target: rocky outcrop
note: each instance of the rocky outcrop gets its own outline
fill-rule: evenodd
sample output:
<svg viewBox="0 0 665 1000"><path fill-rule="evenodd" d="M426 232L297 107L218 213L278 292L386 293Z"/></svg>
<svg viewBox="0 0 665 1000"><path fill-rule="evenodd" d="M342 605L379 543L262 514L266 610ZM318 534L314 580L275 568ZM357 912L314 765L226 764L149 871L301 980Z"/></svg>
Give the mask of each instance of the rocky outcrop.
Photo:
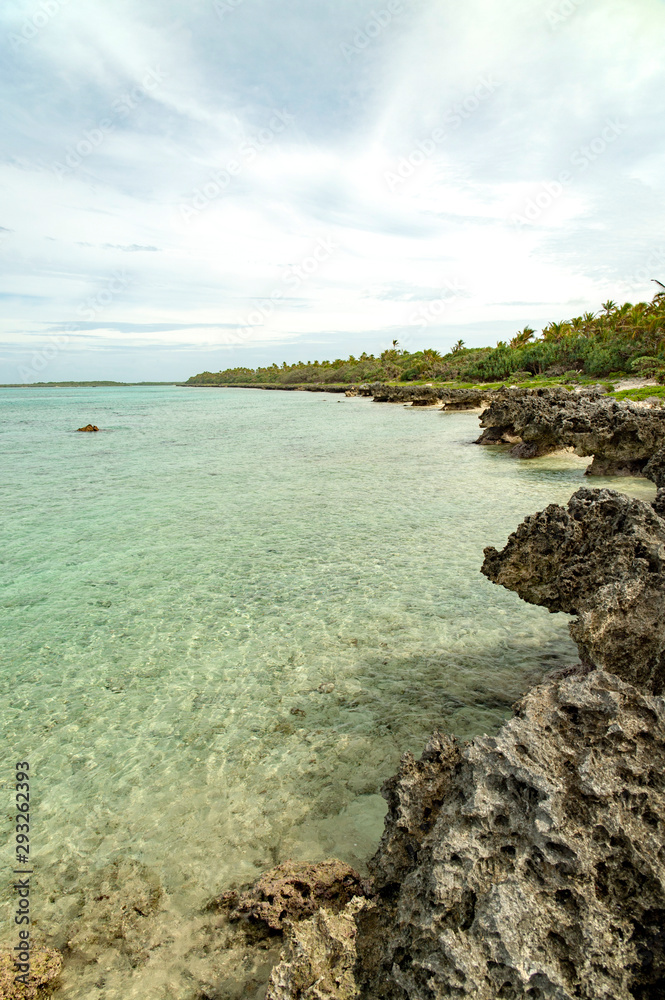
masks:
<svg viewBox="0 0 665 1000"><path fill-rule="evenodd" d="M650 504L610 490L579 489L565 508L555 505L525 519L500 553L487 547L482 572L494 582L517 592L524 601L579 616L569 628L584 663L600 666L645 690L661 694L665 689L665 523Z"/></svg>
<svg viewBox="0 0 665 1000"><path fill-rule="evenodd" d="M358 989L353 970L357 961L356 940L357 930L355 916L366 904L365 899L355 898L340 912L335 913L327 909L320 909L310 918L299 923L287 922L286 928L287 942L281 961L273 970L265 1000L332 1000L351 1000L358 997Z"/></svg>
<svg viewBox="0 0 665 1000"><path fill-rule="evenodd" d="M384 839L373 864L378 893L376 907L358 912L356 977L364 1000L410 1000L527 998L541 1000L630 1000L661 997L665 988L665 950L661 933L665 907L665 853L663 849L665 809L665 705L662 699L643 694L608 673L599 670L563 677L535 689L517 706L516 715L494 739L480 738L461 751L455 767L447 752L441 766L441 799L435 796L427 834L421 835L422 798L410 758L386 794L390 804ZM427 760L424 771L423 794L429 799L435 767ZM410 858L403 853L404 842L419 842ZM439 753L437 737L425 754Z"/></svg>
<svg viewBox="0 0 665 1000"><path fill-rule="evenodd" d="M572 448L580 457L593 456L593 462L587 470L588 475L640 475L651 457L665 445L665 409L658 406L651 407L606 397L599 388L570 393L564 388L529 389L511 388L497 391L491 403L481 416L480 423L484 430L476 444L512 444L514 457L532 458L563 448Z"/></svg>
<svg viewBox="0 0 665 1000"><path fill-rule="evenodd" d="M325 912L292 937L273 978L272 1000L316 1000L320 997L371 1000L650 1000L665 996L665 728L664 670L665 522L658 514L665 490L650 504L607 490L579 490L566 508L553 506L523 522L502 551L486 548L483 573L531 602L579 616L571 629L584 661L557 674L527 694L495 738L481 737L464 746L437 732L419 761L406 754L399 773L382 789L388 805L384 836L370 867L374 887L371 901L354 899L337 915L341 921L353 916L358 932L335 946ZM354 982L349 982L348 967L355 948Z"/></svg>
<svg viewBox="0 0 665 1000"><path fill-rule="evenodd" d="M665 488L665 447L652 456L642 471L644 476L652 480L659 489Z"/></svg>
<svg viewBox="0 0 665 1000"><path fill-rule="evenodd" d="M78 432L98 432L100 427L90 424L86 425L77 429Z"/></svg>
<svg viewBox="0 0 665 1000"><path fill-rule="evenodd" d="M380 383L375 383L358 389L360 395L372 396L375 402L408 403L414 406L440 406L447 410L462 410L479 408L489 402L495 394L493 390L471 389L458 389L432 385L392 385Z"/></svg>
<svg viewBox="0 0 665 1000"><path fill-rule="evenodd" d="M222 910L233 920L244 919L261 923L275 931L281 931L287 921L299 921L312 916L320 906L326 907L334 912L340 910L355 896L362 896L367 893L368 885L353 868L336 859L330 859L317 864L297 863L288 861L267 872L249 889L243 892L229 891L211 901L208 908Z"/></svg>

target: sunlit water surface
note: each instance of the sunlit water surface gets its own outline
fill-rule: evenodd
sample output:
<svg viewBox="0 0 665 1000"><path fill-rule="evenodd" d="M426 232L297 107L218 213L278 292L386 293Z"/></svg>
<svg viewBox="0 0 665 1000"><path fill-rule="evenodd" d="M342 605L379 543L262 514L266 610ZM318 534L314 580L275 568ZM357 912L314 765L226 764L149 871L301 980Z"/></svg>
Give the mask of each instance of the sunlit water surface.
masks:
<svg viewBox="0 0 665 1000"><path fill-rule="evenodd" d="M1 553L3 786L6 859L13 853L12 806L13 762L29 758L33 775L37 932L63 948L86 891L113 861L137 860L160 881L172 925L186 924L212 894L251 880L280 860L337 856L362 868L377 846L385 809L378 790L407 749L418 755L435 727L466 737L497 730L516 698L547 668L576 660L565 617L529 606L479 574L484 545L501 546L525 515L566 500L581 485L607 485L650 498L655 488L641 480L583 480L584 461L567 454L521 463L498 449L475 447L477 413L448 414L331 395L163 387L155 388L0 390L3 538ZM166 948L151 958L148 973L109 961L105 979L65 977L61 997L187 997L187 958ZM14 935L7 874L1 939L11 945ZM90 421L104 429L99 435L74 433Z"/></svg>

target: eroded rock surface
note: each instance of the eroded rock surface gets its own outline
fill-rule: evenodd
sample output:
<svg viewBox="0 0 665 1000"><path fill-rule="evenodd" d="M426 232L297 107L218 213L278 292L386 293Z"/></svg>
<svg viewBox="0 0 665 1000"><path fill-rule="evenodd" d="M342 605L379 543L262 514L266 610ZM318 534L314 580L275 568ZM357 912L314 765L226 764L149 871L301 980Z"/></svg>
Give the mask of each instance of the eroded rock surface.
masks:
<svg viewBox="0 0 665 1000"><path fill-rule="evenodd" d="M359 394L373 397L375 402L410 403L415 406L422 405L441 406L447 410L456 410L475 409L487 404L495 394L494 390L448 388L439 386L417 385L392 385L380 383L359 387Z"/></svg>
<svg viewBox="0 0 665 1000"><path fill-rule="evenodd" d="M348 865L336 859L329 859L317 864L286 862L267 872L249 889L243 892L228 891L211 902L210 907L226 912L231 919L245 919L263 923L276 932L282 930L286 921L298 921L312 916L319 907L326 907L334 911L342 909L353 897L365 895L368 887L357 872Z"/></svg>
<svg viewBox="0 0 665 1000"><path fill-rule="evenodd" d="M386 794L390 806L384 839L372 866L379 891L375 907L359 910L356 973L361 996L370 1000L438 1000L444 998L559 1000L635 1000L665 996L665 956L662 926L665 915L665 703L601 670L560 677L532 691L518 706L516 715L494 739L479 738L461 752L456 766L448 753L439 761L441 797L430 798L440 741L430 744L423 759L423 796L419 794L412 760L408 760ZM404 840L402 831L419 829L426 799L435 807L426 820L430 828L412 852L390 849Z"/></svg>
<svg viewBox="0 0 665 1000"><path fill-rule="evenodd" d="M46 1000L56 985L62 966L62 956L57 950L43 947L36 947L32 953L30 963L29 983L26 987L23 983L17 983L14 977L18 974L14 964L15 955L8 952L0 953L0 1000Z"/></svg>
<svg viewBox="0 0 665 1000"><path fill-rule="evenodd" d="M584 662L605 668L644 690L662 694L665 688L665 522L651 504L610 490L579 489L565 508L554 504L524 520L502 551L487 547L482 572L494 582L518 593L525 601L579 617L569 628Z"/></svg>
<svg viewBox="0 0 665 1000"><path fill-rule="evenodd" d="M368 904L363 898L353 898L338 914L326 909L320 909L310 918L299 923L286 922L287 942L280 962L273 970L265 1000L331 1000L353 1000L358 997L358 987L353 971L357 959L355 915Z"/></svg>
<svg viewBox="0 0 665 1000"><path fill-rule="evenodd" d="M578 490L566 508L553 505L523 522L501 553L487 548L483 573L533 603L579 616L571 628L584 662L557 674L525 696L495 738L481 737L464 746L437 732L419 761L406 754L399 773L383 787L389 808L382 842L372 862L373 897L355 909L356 938L353 946L330 948L325 913L293 941L274 975L274 1000L356 997L373 1000L661 1000L665 995L665 708L664 697L665 522L657 512L665 505L665 488L651 505L609 490ZM356 949L355 984L332 975L334 968L346 971L352 947Z"/></svg>
<svg viewBox="0 0 665 1000"><path fill-rule="evenodd" d="M563 448L572 448L582 457L593 456L593 461L587 470L588 475L639 475L655 453L665 446L665 409L659 406L650 407L607 397L597 388L571 393L562 387L536 389L514 388L499 390L481 416L480 423L484 430L476 444L513 444L512 454L516 457L531 458Z"/></svg>

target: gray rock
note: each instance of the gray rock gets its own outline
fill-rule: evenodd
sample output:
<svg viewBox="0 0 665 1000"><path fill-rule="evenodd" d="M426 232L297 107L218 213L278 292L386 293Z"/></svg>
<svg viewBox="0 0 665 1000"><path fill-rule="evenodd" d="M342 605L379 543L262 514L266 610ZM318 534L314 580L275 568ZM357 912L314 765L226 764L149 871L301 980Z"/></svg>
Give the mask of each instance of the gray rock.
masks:
<svg viewBox="0 0 665 1000"><path fill-rule="evenodd" d="M583 662L605 668L644 690L662 694L665 682L665 522L650 504L610 490L580 489L571 497L567 509L554 504L524 520L502 551L487 547L482 572L492 581L518 593L525 600L554 612L565 612L579 617L569 628Z"/></svg>
<svg viewBox="0 0 665 1000"><path fill-rule="evenodd" d="M607 397L597 388L572 392L562 388L510 388L497 391L489 406L481 415L480 424L484 431L477 440L478 444L514 443L513 456L530 459L563 448L572 448L582 457L595 456L587 471L587 475L640 475L650 458L665 445L665 408L640 405Z"/></svg>
<svg viewBox="0 0 665 1000"><path fill-rule="evenodd" d="M447 750L437 766L441 738L436 737L423 756L420 786L410 758L385 792L390 805L384 838L373 865L378 890L375 907L359 910L356 974L364 1000L414 1000L526 998L533 1000L631 1000L665 996L665 954L662 928L665 915L665 860L663 823L665 815L665 701L645 694L608 673L599 670L560 678L533 690L517 707L517 714L494 739L479 738L460 753L456 766ZM418 838L425 800L433 804L426 834Z"/></svg>

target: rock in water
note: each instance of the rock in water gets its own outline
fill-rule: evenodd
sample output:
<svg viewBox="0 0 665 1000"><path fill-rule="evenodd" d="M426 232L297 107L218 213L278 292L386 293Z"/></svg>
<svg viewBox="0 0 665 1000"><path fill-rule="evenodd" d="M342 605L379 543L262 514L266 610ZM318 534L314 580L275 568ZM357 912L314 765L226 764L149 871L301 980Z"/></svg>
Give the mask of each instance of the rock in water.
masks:
<svg viewBox="0 0 665 1000"><path fill-rule="evenodd" d="M593 461L587 470L588 475L640 475L652 455L665 446L665 409L659 406L653 408L607 397L598 388L571 393L562 387L532 389L516 388L499 390L481 416L480 425L484 430L476 444L514 444L512 453L515 457L531 458L563 448L573 448L579 456L593 456Z"/></svg>
<svg viewBox="0 0 665 1000"><path fill-rule="evenodd" d="M97 432L100 430L97 426L90 424L86 425L77 429L78 432Z"/></svg>
<svg viewBox="0 0 665 1000"><path fill-rule="evenodd" d="M517 707L517 715L493 738L479 738L456 756L449 745L441 756L441 739L437 736L418 765L408 758L385 793L390 805L383 841L373 863L377 903L358 912L356 977L364 1000L436 1000L440 998L560 1000L630 1000L665 997L665 850L665 702L601 670L563 677L534 689Z"/></svg>
<svg viewBox="0 0 665 1000"><path fill-rule="evenodd" d="M357 956L355 944L357 930L354 916L365 904L365 899L355 898L338 914L322 908L311 918L298 923L287 923L287 945L281 961L272 972L265 1000L332 1000L355 1000L359 994L353 971Z"/></svg>
<svg viewBox="0 0 665 1000"><path fill-rule="evenodd" d="M342 909L353 897L365 895L367 886L357 872L348 865L336 859L329 859L317 864L297 863L288 861L267 872L249 889L243 892L229 891L211 901L208 907L225 911L231 919L247 919L264 923L272 930L279 931L287 920L296 921L312 916L322 905L334 911Z"/></svg>
<svg viewBox="0 0 665 1000"><path fill-rule="evenodd" d="M657 512L665 506L665 489L660 490L653 505L607 490L578 490L566 508L554 505L524 521L501 552L486 548L483 573L533 603L580 616L571 629L585 662L556 675L527 694L495 738L480 737L462 748L450 737L435 733L419 762L407 753L397 774L382 789L389 806L382 841L371 863L372 900L352 899L333 914L325 907L293 928L286 919L287 948L272 977L267 1000L594 1000L661 1000L665 995L665 754L665 522Z"/></svg>
<svg viewBox="0 0 665 1000"><path fill-rule="evenodd" d="M486 547L482 572L494 582L516 592L525 600L554 612L565 612L579 617L569 628L583 661L613 672L642 690L662 694L665 689L665 521L656 512L660 507L610 490L579 489L564 508L555 504L524 520L502 551Z"/></svg>

